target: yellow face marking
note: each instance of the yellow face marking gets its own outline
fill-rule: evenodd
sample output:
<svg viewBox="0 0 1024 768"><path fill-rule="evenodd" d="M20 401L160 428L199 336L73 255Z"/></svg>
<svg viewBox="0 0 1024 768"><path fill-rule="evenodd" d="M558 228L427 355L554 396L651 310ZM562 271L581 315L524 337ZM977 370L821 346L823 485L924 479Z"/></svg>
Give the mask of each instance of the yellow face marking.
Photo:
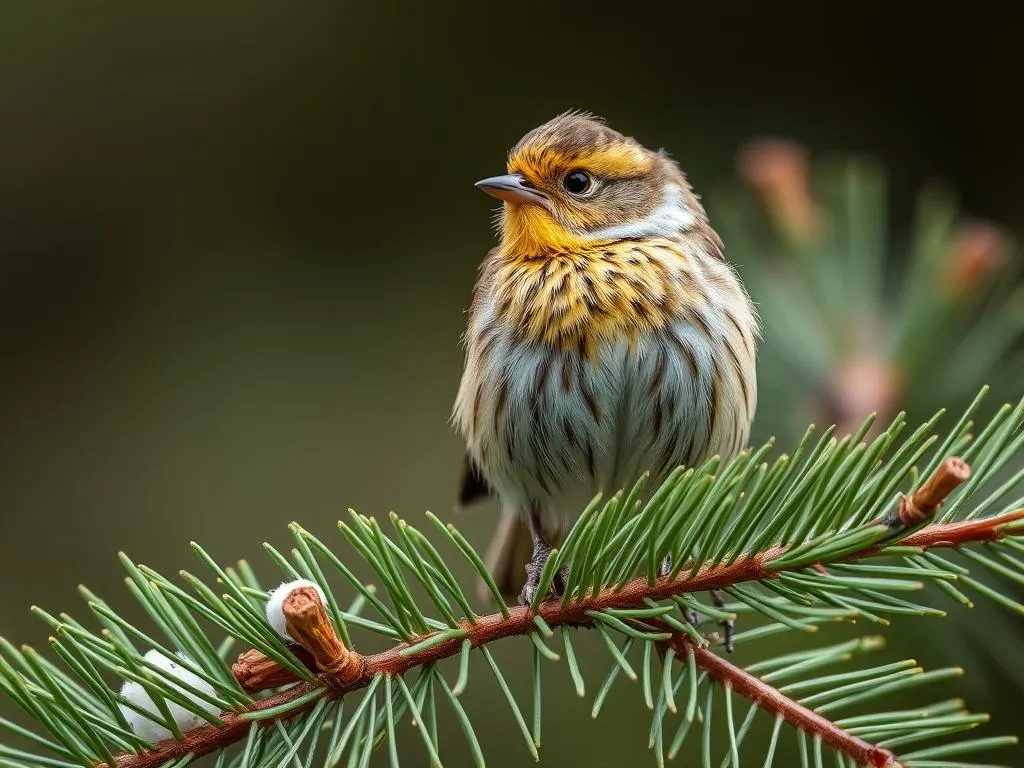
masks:
<svg viewBox="0 0 1024 768"><path fill-rule="evenodd" d="M640 176L650 172L653 167L653 158L640 147L631 143L622 142L593 148L577 153L565 153L549 148L526 148L510 155L507 165L508 173L521 173L538 186L559 183L562 176L572 170L580 168L588 171L596 176L608 178L624 178Z"/></svg>
<svg viewBox="0 0 1024 768"><path fill-rule="evenodd" d="M653 159L639 147L630 143L620 143L597 148L585 153L574 159L566 158L567 164L574 163L573 167L580 167L598 176L609 178L625 178L643 175L652 171Z"/></svg>
<svg viewBox="0 0 1024 768"><path fill-rule="evenodd" d="M528 147L512 154L508 163L508 172L521 174L548 196L548 207L531 203L505 203L502 221L502 248L506 253L541 256L557 252L576 250L596 245L583 236L588 229L622 223L621 214L601 204L600 198L573 197L564 190L562 182L566 174L575 169L584 169L599 181L641 177L652 172L654 160L641 147L630 142L618 142L574 153L565 153L549 148Z"/></svg>
<svg viewBox="0 0 1024 768"><path fill-rule="evenodd" d="M589 247L583 239L554 218L547 210L538 205L505 203L502 216L502 234L501 249L506 255L529 258L543 257L551 253L576 251Z"/></svg>

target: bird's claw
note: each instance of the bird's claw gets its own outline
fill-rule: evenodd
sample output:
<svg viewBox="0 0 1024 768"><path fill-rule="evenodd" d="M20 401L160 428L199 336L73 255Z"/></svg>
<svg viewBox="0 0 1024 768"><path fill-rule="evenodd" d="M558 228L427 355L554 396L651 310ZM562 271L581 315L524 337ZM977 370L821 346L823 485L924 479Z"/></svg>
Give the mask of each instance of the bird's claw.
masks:
<svg viewBox="0 0 1024 768"><path fill-rule="evenodd" d="M733 639L735 627L735 622L731 618L719 622L724 631L724 646L727 653L731 653L733 649ZM663 578L669 575L672 569L672 554L666 554L659 566L658 577ZM685 616L688 622L695 628L701 623L698 613L693 609L685 609ZM718 608L723 608L724 600L716 590L710 590L709 595L713 604Z"/></svg>
<svg viewBox="0 0 1024 768"><path fill-rule="evenodd" d="M733 641L735 627L735 623L733 619L726 619L720 622L724 630L724 646L727 653L732 653L734 648ZM725 604L724 600L716 590L710 590L709 595L713 604L719 609L723 608Z"/></svg>
<svg viewBox="0 0 1024 768"><path fill-rule="evenodd" d="M672 558L671 554L666 554L659 565L658 573L658 577L661 578L668 576L670 574L672 567Z"/></svg>
<svg viewBox="0 0 1024 768"><path fill-rule="evenodd" d="M725 619L718 622L723 629L723 641L726 652L730 653L734 650L733 641L735 623L733 619ZM683 612L686 619L695 629L699 629L700 625L703 623L697 610L690 608L685 608ZM713 605L719 609L723 608L725 604L724 600L718 592L714 590L709 590L708 595Z"/></svg>
<svg viewBox="0 0 1024 768"><path fill-rule="evenodd" d="M537 548L532 557L525 567L527 577L519 597L519 601L521 605L529 606L533 603L539 584L540 579L550 553L550 549L544 548ZM549 590L549 597L560 597L564 594L568 572L568 564L563 564L554 575Z"/></svg>

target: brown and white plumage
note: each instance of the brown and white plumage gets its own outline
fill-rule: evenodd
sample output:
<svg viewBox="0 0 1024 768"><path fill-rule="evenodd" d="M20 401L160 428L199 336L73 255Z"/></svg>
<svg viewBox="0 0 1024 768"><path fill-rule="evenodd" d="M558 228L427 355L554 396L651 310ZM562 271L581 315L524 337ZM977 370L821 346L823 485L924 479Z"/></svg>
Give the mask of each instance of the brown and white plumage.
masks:
<svg viewBox="0 0 1024 768"><path fill-rule="evenodd" d="M500 244L484 259L474 290L465 338L466 360L453 417L467 444L469 489L464 488L463 501L488 488L501 501L505 516L491 552L491 564L504 588L513 593L522 581L525 531L532 531L533 557L528 573L536 574L549 546L558 542L595 492L614 493L650 469L655 484L678 465L693 465L714 454L729 458L745 447L756 404L755 356L758 331L755 312L739 280L722 256L722 245L679 167L664 152L652 152L587 115L569 112L527 134L509 154L508 175L479 183L487 191L503 200Z"/></svg>

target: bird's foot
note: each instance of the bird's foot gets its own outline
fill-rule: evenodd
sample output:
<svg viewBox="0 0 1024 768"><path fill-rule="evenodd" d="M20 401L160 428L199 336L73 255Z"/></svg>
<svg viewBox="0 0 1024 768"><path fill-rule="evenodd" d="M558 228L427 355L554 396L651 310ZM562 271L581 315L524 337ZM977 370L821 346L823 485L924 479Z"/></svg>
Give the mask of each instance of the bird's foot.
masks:
<svg viewBox="0 0 1024 768"><path fill-rule="evenodd" d="M661 578L668 576L672 569L672 554L666 554L660 564L658 572L658 577Z"/></svg>
<svg viewBox="0 0 1024 768"><path fill-rule="evenodd" d="M733 652L733 640L735 628L735 623L733 619L726 619L720 622L724 630L724 646L727 653ZM714 606L720 609L724 607L725 603L719 592L711 589L709 596Z"/></svg>
<svg viewBox="0 0 1024 768"><path fill-rule="evenodd" d="M540 578L551 552L551 548L545 544L538 542L531 558L525 567L527 577L519 598L520 604L527 606L531 605L539 587ZM549 595L544 598L561 597L565 590L568 571L568 564L563 564L554 575L548 591Z"/></svg>
<svg viewBox="0 0 1024 768"><path fill-rule="evenodd" d="M723 627L723 638L725 650L730 653L734 650L733 641L735 623L733 619L725 619L718 622L719 626ZM701 625L707 624L701 617L698 611L692 608L684 608L683 612L686 619L695 629L701 630ZM725 603L719 592L713 590L709 590L708 595L713 605L717 608L722 609Z"/></svg>
<svg viewBox="0 0 1024 768"><path fill-rule="evenodd" d="M735 623L733 619L726 619L720 622L724 632L724 645L726 652L731 653L734 647L733 642ZM658 571L658 577L663 578L669 575L672 570L672 555L667 553L661 562ZM724 600L718 591L710 590L709 596L713 605L720 609L724 607ZM685 615L690 624L696 628L700 622L697 612L692 609L686 609Z"/></svg>
<svg viewBox="0 0 1024 768"><path fill-rule="evenodd" d="M672 554L666 554L659 567L658 574L659 578L667 577L672 572ZM697 611L692 608L686 608L684 614L687 621L696 629L701 624L701 620Z"/></svg>

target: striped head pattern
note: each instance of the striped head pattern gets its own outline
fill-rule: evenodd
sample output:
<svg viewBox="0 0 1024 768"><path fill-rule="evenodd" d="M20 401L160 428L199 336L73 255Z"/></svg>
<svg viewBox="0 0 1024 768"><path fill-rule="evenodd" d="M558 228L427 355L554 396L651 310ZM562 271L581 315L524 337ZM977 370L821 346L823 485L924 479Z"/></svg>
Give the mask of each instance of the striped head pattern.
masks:
<svg viewBox="0 0 1024 768"><path fill-rule="evenodd" d="M534 205L506 205L501 216L502 246L509 252L535 257L585 250L596 245L625 238L673 237L697 224L705 215L676 164L665 153L648 151L635 140L622 135L595 118L579 113L566 113L528 133L510 152L505 189L487 186L488 179L479 184L497 196L514 203L525 194Z"/></svg>
<svg viewBox="0 0 1024 768"><path fill-rule="evenodd" d="M582 348L592 359L601 341L621 337L635 339L641 333L652 331L705 300L698 274L701 259L722 260L722 245L679 167L665 152L653 152L589 115L572 112L560 116L528 133L509 153L508 174L478 182L478 186L505 202L500 215L500 272L494 276L500 292L499 307L523 338ZM690 258L678 258L680 241L684 241ZM718 279L718 270L711 270L711 279Z"/></svg>

